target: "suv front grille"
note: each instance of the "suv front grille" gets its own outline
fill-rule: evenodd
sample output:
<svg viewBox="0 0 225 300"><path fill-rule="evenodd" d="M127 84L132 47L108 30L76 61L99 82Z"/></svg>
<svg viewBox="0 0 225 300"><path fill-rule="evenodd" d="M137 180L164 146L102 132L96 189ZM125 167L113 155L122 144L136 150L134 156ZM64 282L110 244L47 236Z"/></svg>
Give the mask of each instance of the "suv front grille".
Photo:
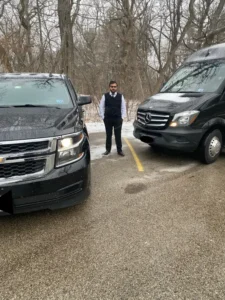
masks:
<svg viewBox="0 0 225 300"><path fill-rule="evenodd" d="M168 123L170 116L170 114L169 113L165 113L154 111L138 111L137 114L137 121L141 124L147 127L155 129L164 129Z"/></svg>
<svg viewBox="0 0 225 300"><path fill-rule="evenodd" d="M43 139L36 139L13 141L0 141L0 186L11 184L13 182L19 182L36 178L47 175L54 168L55 160L55 154L57 147L57 138L45 138Z"/></svg>
<svg viewBox="0 0 225 300"><path fill-rule="evenodd" d="M4 144L0 145L0 154L4 154L21 153L35 151L42 150L48 148L49 141L43 141L39 142L22 143L14 144Z"/></svg>
<svg viewBox="0 0 225 300"><path fill-rule="evenodd" d="M44 158L43 160L25 161L26 162L14 163L8 163L0 165L0 178L9 178L15 176L23 176L35 173L40 172L43 170L44 170L46 161Z"/></svg>

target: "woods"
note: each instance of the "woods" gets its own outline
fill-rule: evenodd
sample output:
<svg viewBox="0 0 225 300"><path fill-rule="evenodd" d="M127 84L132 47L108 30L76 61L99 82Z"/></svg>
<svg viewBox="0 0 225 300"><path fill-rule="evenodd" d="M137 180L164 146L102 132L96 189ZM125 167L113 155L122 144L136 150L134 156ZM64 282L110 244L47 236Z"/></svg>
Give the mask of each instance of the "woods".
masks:
<svg viewBox="0 0 225 300"><path fill-rule="evenodd" d="M141 101L147 96L157 92L162 85L186 58L191 53L202 47L213 44L225 42L225 0L104 0L57 0L0 0L0 72L46 72L67 73L80 93L91 94L97 105L102 93L107 89L108 82L112 79L117 81L128 102Z"/></svg>

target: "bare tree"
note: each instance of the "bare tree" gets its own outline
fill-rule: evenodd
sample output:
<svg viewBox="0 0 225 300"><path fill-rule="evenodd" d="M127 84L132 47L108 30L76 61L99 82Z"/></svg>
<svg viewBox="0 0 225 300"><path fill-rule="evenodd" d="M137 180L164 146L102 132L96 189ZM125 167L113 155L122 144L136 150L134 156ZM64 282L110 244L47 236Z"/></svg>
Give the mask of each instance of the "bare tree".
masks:
<svg viewBox="0 0 225 300"><path fill-rule="evenodd" d="M25 71L30 72L65 72L71 77L77 89L83 93L91 93L96 100L96 106L110 79L116 79L126 97L129 107L133 106L132 100L142 101L146 96L157 92L164 81L171 75L190 53L202 47L225 41L225 0L92 0L34 0L0 0L0 70L10 72L14 71L21 72Z"/></svg>
<svg viewBox="0 0 225 300"><path fill-rule="evenodd" d="M74 4L74 1L68 0L58 0L58 9L59 25L61 41L61 70L65 72L73 77L74 73L74 54L73 31L73 26L76 19L77 18L80 7L81 0L77 0L76 4Z"/></svg>

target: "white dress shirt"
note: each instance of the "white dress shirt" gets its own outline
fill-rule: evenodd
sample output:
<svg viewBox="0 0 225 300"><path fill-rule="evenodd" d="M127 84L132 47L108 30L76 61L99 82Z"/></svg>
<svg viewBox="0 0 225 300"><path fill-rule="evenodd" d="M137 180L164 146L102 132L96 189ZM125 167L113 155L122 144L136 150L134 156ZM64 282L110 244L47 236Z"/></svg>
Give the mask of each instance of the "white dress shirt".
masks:
<svg viewBox="0 0 225 300"><path fill-rule="evenodd" d="M103 95L101 99L99 109L100 107L100 115L102 119L104 119L105 111L105 95ZM123 120L126 116L126 105L125 100L123 94L122 96L121 111L121 115ZM110 91L109 93L112 97L116 97L117 93L117 92L113 94Z"/></svg>

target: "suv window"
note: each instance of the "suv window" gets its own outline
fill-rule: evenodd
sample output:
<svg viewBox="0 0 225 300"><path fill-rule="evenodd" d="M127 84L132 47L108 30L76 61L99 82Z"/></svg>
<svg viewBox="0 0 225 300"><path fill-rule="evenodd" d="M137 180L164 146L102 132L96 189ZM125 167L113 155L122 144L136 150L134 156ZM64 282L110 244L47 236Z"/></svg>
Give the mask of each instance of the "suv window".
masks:
<svg viewBox="0 0 225 300"><path fill-rule="evenodd" d="M60 79L52 79L54 78L42 79L25 78L21 79L8 78L6 79L0 79L0 106L7 106L40 105L52 107L68 108L72 108L74 106L67 88L64 81Z"/></svg>

